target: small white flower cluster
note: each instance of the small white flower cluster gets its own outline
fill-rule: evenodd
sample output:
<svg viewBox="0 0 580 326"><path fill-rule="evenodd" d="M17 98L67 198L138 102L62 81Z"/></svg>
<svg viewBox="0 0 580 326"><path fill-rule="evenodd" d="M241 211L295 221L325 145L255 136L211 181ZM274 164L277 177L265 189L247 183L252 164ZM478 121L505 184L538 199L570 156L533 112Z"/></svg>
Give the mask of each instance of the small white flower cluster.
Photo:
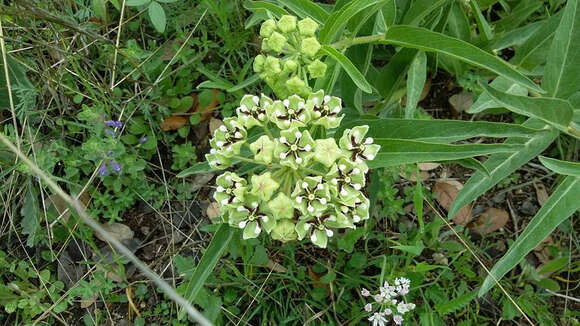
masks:
<svg viewBox="0 0 580 326"><path fill-rule="evenodd" d="M395 279L394 286L385 281L383 286L379 287L379 292L373 295L370 291L364 288L360 291L363 297L372 297L375 302L373 303L367 303L364 307L365 311L372 314L368 319L372 326L384 326L388 324L390 316L392 316L392 321L397 325L402 325L404 318L402 316L415 308L415 304L411 303L405 303L402 298L409 293L410 284L410 280L402 277Z"/></svg>

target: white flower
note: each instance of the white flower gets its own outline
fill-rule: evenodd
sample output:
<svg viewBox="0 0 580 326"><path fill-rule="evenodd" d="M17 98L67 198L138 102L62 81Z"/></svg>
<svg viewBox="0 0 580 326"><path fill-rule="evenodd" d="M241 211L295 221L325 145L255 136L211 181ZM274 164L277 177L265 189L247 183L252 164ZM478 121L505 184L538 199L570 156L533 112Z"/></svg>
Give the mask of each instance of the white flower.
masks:
<svg viewBox="0 0 580 326"><path fill-rule="evenodd" d="M367 319L372 322L372 326L385 326L387 322L388 322L383 313L379 313L375 312L372 316Z"/></svg>
<svg viewBox="0 0 580 326"><path fill-rule="evenodd" d="M384 298L382 294L376 294L374 297L375 301L379 303L383 302Z"/></svg>
<svg viewBox="0 0 580 326"><path fill-rule="evenodd" d="M372 305L369 303L364 306L365 311L370 312L372 311Z"/></svg>
<svg viewBox="0 0 580 326"><path fill-rule="evenodd" d="M383 297L388 300L397 296L396 288L394 286L390 286L385 280L383 287L380 287L380 292Z"/></svg>
<svg viewBox="0 0 580 326"><path fill-rule="evenodd" d="M395 279L395 284L397 292L401 295L405 295L408 293L409 293L410 284L410 280L402 277L400 278Z"/></svg>
<svg viewBox="0 0 580 326"><path fill-rule="evenodd" d="M364 287L361 291L361 295L365 297L367 297L371 295L370 291L365 288Z"/></svg>
<svg viewBox="0 0 580 326"><path fill-rule="evenodd" d="M401 325L403 320L404 320L402 316L398 315L394 315L393 320L394 321L396 325Z"/></svg>

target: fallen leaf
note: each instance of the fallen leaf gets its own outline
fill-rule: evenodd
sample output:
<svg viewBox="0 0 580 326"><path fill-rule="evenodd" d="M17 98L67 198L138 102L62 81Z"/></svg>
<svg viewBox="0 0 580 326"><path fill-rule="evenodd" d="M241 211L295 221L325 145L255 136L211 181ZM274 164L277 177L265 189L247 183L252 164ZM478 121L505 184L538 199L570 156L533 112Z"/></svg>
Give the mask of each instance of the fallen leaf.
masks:
<svg viewBox="0 0 580 326"><path fill-rule="evenodd" d="M44 201L44 206L49 210L52 206L56 211L56 213L60 216L63 223L66 223L70 215L70 210L66 202L59 196L55 194L49 195L51 196L46 197ZM80 204L83 209L86 209L90 201L89 195L85 192L83 192L79 199Z"/></svg>
<svg viewBox="0 0 580 326"><path fill-rule="evenodd" d="M496 231L505 226L509 219L509 214L505 210L491 207L481 214L479 218L468 226L471 230L481 234L488 234Z"/></svg>
<svg viewBox="0 0 580 326"><path fill-rule="evenodd" d="M309 278L311 279L314 288L322 287L324 288L328 288L328 284L323 283L321 280L320 281L322 275L316 273L312 270L311 266L308 266L307 270Z"/></svg>
<svg viewBox="0 0 580 326"><path fill-rule="evenodd" d="M213 135L216 129L217 130L220 126L224 125L223 121L212 117L209 122L209 129L210 135Z"/></svg>
<svg viewBox="0 0 580 326"><path fill-rule="evenodd" d="M466 110L472 106L473 104L473 94L470 92L464 92L462 93L456 94L450 97L448 101L451 106L451 109L456 113L460 113Z"/></svg>
<svg viewBox="0 0 580 326"><path fill-rule="evenodd" d="M186 124L188 120L186 117L182 116L177 116L173 115L166 118L162 121L161 126L162 130L167 131L171 131L176 130L182 127Z"/></svg>
<svg viewBox="0 0 580 326"><path fill-rule="evenodd" d="M84 309L89 307L93 304L94 304L96 300L98 297L99 293L98 292L86 299L82 299L81 297L80 303L80 307Z"/></svg>
<svg viewBox="0 0 580 326"><path fill-rule="evenodd" d="M554 241L551 234L548 237L543 240L539 245L534 248L534 254L538 259L541 263L545 264L551 260L551 254L549 248L549 246L554 245Z"/></svg>
<svg viewBox="0 0 580 326"><path fill-rule="evenodd" d="M451 180L444 181L440 181L436 183L433 189L433 193L435 194L437 202L444 208L445 208L448 212L450 208L453 201L463 186L462 184L457 181ZM469 204L461 208L453 218L453 221L457 224L462 225L466 225L472 218L471 205Z"/></svg>
<svg viewBox="0 0 580 326"><path fill-rule="evenodd" d="M209 219L212 220L219 217L220 216L219 205L217 202L214 202L210 203L206 210L206 214Z"/></svg>
<svg viewBox="0 0 580 326"><path fill-rule="evenodd" d="M124 224L118 222L111 224L105 224L101 225L103 229L109 233L113 237L120 241L128 239L133 238L134 232L130 227ZM96 237L105 242L107 241L98 233L95 233Z"/></svg>
<svg viewBox="0 0 580 326"><path fill-rule="evenodd" d="M213 99L211 102L207 103L202 103L205 101L202 101L198 96L197 106L194 112L198 112L202 114L201 121L203 121L207 120L210 116L212 112L217 106L219 103L218 98L219 90L215 89L212 89L213 93Z"/></svg>
<svg viewBox="0 0 580 326"><path fill-rule="evenodd" d="M536 194L538 202L541 205L539 206L543 206L546 201L548 200L549 196L549 195L544 184L540 182L536 183L534 183L534 187L536 191Z"/></svg>
<svg viewBox="0 0 580 326"><path fill-rule="evenodd" d="M415 171L412 171L407 177L407 173L401 172L399 174L400 177L410 181L413 182L417 182L417 175ZM429 173L424 171L421 171L419 175L420 175L421 180L425 180L429 178Z"/></svg>
<svg viewBox="0 0 580 326"><path fill-rule="evenodd" d="M95 266L97 270L103 271L106 277L111 279L116 282L121 282L132 276L136 269L134 265L130 263L122 269L119 267L117 258L124 258L125 256L116 252L109 244L99 248L99 253L93 253L93 258L96 262ZM141 243L138 239L133 238L121 240L121 243L133 253L139 249Z"/></svg>
<svg viewBox="0 0 580 326"><path fill-rule="evenodd" d="M430 171L435 169L439 167L442 164L436 163L418 163L418 166L421 171Z"/></svg>

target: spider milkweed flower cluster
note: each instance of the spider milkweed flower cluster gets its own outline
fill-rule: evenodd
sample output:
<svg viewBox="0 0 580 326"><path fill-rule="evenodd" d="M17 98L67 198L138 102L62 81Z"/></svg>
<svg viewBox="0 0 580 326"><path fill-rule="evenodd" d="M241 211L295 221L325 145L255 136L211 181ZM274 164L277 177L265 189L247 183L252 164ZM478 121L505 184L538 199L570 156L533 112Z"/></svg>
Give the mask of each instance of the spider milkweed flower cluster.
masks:
<svg viewBox="0 0 580 326"><path fill-rule="evenodd" d="M327 131L338 127L343 117L341 100L318 91L309 95L306 99L294 94L285 100L273 100L264 95L258 96L247 95L242 98L235 117L224 119L224 124L215 131L210 143L211 149L206 158L211 167L218 169L226 169L241 161L247 161L262 167L262 171L247 177L231 172L225 172L217 178L214 198L219 204L223 219L232 226L243 229L243 239L254 238L264 231L274 239L284 241L308 238L316 245L324 248L337 229L355 228L356 224L369 218L369 201L364 193L368 168L366 161L374 159L380 148L370 137L365 137L369 126L359 126L345 130L338 142L333 138L325 138ZM253 131L262 128L261 134Z"/></svg>
<svg viewBox="0 0 580 326"><path fill-rule="evenodd" d="M404 296L409 293L411 280L402 277L400 278L396 278L392 285L385 281L383 286L379 287L379 291L375 294L364 288L360 291L363 297L370 298L375 302L371 303L367 303L364 307L365 311L371 314L368 320L374 326L384 326L389 324L389 320L392 320L394 324L399 325L403 324L405 314L415 309L416 305L413 303L406 303L403 299Z"/></svg>
<svg viewBox="0 0 580 326"><path fill-rule="evenodd" d="M308 84L308 80L325 76L327 65L320 60L322 56L319 52L321 46L316 36L318 24L309 17L298 21L295 16L285 15L278 20L268 19L261 25L260 34L262 41L262 53L255 58L253 65L254 71L260 74L260 76L280 98L285 98L295 93L306 98L312 91Z"/></svg>

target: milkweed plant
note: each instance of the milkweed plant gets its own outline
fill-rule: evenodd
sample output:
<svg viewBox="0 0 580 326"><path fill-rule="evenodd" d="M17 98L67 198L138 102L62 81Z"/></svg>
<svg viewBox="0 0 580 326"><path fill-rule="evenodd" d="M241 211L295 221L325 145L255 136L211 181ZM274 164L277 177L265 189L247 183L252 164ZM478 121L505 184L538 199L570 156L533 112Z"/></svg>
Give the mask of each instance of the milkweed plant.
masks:
<svg viewBox="0 0 580 326"><path fill-rule="evenodd" d="M341 98L325 94L324 90L311 91L307 77L315 78L324 76L327 66L316 57L320 47L315 35L317 24L310 17L299 21L294 16L284 16L277 21L269 19L262 24L260 33L263 38L263 52L274 54L266 56L260 54L255 59L254 68L270 86L279 99L273 99L265 95L245 95L236 110L237 116L224 119L224 124L216 129L210 142L211 150L205 157L213 169L228 169L238 162L245 162L262 166L262 172L245 177L232 172L225 172L217 178L214 198L219 204L223 220L232 226L243 229L243 239L255 238L264 231L274 239L284 242L308 238L315 245L324 248L337 229L356 228L357 224L369 218L369 200L365 195L366 175L369 170L366 161L374 159L380 148L370 137L365 137L369 127L364 125L345 130L338 141L326 135L339 126L343 118Z"/></svg>

